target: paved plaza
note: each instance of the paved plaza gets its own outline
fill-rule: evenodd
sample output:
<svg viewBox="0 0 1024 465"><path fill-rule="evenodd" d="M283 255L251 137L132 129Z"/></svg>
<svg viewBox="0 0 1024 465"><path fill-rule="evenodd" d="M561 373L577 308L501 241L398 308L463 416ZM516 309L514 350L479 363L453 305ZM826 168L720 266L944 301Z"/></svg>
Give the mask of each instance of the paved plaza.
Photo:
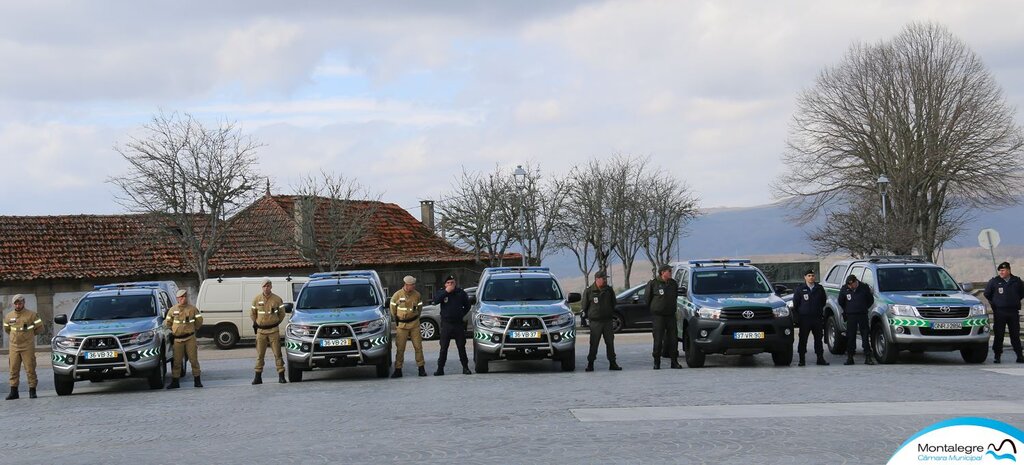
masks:
<svg viewBox="0 0 1024 465"><path fill-rule="evenodd" d="M40 364L40 399L29 400L23 380L22 400L0 402L0 464L93 463L560 463L884 463L904 440L927 425L956 416L982 416L1024 426L1024 364L964 365L958 353L903 354L900 365L865 366L860 354L854 367L842 366L843 357L829 355L832 366L774 368L768 354L751 357L709 356L707 368L653 371L650 367L650 333L632 333L617 337L621 372L610 372L600 357L596 372L584 373L585 349L577 347L577 372L563 374L553 362L497 362L489 374L457 375L457 355L451 351L447 376L416 378L409 347L404 379L375 379L372 367L308 373L303 383L279 385L271 375L263 386L252 386L252 347L219 352L208 342L202 348L204 389L192 389L190 375L178 391L150 391L143 380L77 384L74 396L57 398L49 366ZM437 344L426 342L429 373L435 369Z"/></svg>

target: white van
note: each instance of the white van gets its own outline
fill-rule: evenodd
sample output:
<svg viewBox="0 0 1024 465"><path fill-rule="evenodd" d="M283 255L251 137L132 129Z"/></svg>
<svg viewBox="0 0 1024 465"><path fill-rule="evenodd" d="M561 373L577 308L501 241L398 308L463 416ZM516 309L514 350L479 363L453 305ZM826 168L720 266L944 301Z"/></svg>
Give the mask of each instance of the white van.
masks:
<svg viewBox="0 0 1024 465"><path fill-rule="evenodd" d="M206 279L201 285L195 305L199 308L204 317L203 325L199 332L199 337L213 337L218 348L229 349L235 346L241 338L248 339L255 339L250 312L252 301L257 294L261 293L263 277L242 277L238 278L226 278ZM293 302L303 286L310 278L304 277L270 277L274 293L282 298L283 302ZM289 314L281 325L282 331L287 325Z"/></svg>

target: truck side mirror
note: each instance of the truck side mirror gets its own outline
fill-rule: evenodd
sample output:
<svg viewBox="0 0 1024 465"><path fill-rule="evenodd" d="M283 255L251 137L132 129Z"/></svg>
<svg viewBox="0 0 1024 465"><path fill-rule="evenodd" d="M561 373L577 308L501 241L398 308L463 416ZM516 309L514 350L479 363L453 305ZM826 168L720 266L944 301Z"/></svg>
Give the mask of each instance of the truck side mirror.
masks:
<svg viewBox="0 0 1024 465"><path fill-rule="evenodd" d="M783 285L775 285L774 288L776 295L781 296L790 292L791 292L790 289Z"/></svg>
<svg viewBox="0 0 1024 465"><path fill-rule="evenodd" d="M291 302L287 302L282 305L285 309L285 313L288 314L292 313L294 306L295 305Z"/></svg>
<svg viewBox="0 0 1024 465"><path fill-rule="evenodd" d="M581 302L582 298L581 294L573 292L574 293L570 293L568 297L567 302L571 304L572 303Z"/></svg>
<svg viewBox="0 0 1024 465"><path fill-rule="evenodd" d="M969 292L973 291L974 288L972 283L968 282L965 282L960 284L961 287L964 292Z"/></svg>
<svg viewBox="0 0 1024 465"><path fill-rule="evenodd" d="M634 294L631 299L632 301L632 302L636 303L640 301L640 296L636 294Z"/></svg>
<svg viewBox="0 0 1024 465"><path fill-rule="evenodd" d="M54 319L54 323L60 325L67 325L68 321L68 318L66 314L60 314L62 315L57 315Z"/></svg>
<svg viewBox="0 0 1024 465"><path fill-rule="evenodd" d="M468 300L470 305L474 305L477 303L477 299L475 295L472 295L471 297L470 295Z"/></svg>
<svg viewBox="0 0 1024 465"><path fill-rule="evenodd" d="M687 286L679 286L677 292L678 290L678 294L682 295L686 295L688 292L688 290Z"/></svg>

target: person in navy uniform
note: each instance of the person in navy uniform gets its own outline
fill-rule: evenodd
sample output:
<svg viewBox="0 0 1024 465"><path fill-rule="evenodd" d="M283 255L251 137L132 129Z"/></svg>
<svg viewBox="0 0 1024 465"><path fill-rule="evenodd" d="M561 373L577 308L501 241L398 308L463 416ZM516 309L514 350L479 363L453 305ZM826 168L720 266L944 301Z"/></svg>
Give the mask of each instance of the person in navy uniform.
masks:
<svg viewBox="0 0 1024 465"><path fill-rule="evenodd" d="M798 345L799 361L798 366L806 366L805 356L808 337L813 333L814 343L814 348L817 359L816 365L830 365L824 358L823 339L823 326L824 308L828 297L823 287L815 281L815 274L814 270L809 270L804 274L805 282L795 289L793 297L793 311L799 319L799 341Z"/></svg>
<svg viewBox="0 0 1024 465"><path fill-rule="evenodd" d="M1020 321L1019 312L1021 308L1021 301L1024 296L1024 284L1019 277L1012 274L1009 262L1003 262L997 266L998 275L989 281L984 291L984 295L989 302L993 310L994 323L993 327L994 335L993 343L994 363L1001 363L1001 356L1003 348L1004 334L1008 326L1011 344L1017 356L1016 363L1024 363L1020 334Z"/></svg>
<svg viewBox="0 0 1024 465"><path fill-rule="evenodd" d="M466 347L466 325L465 318L471 308L468 294L461 288L457 287L457 282L455 276L448 276L445 281L444 287L436 292L432 302L440 306L441 320L439 339L440 346L438 363L434 376L443 376L450 344L453 338L457 348L464 375L471 375Z"/></svg>
<svg viewBox="0 0 1024 465"><path fill-rule="evenodd" d="M869 338L868 313L874 302L873 292L868 285L860 282L853 274L846 278L846 285L840 290L839 303L842 309L847 331L847 359L844 365L853 365L855 351L857 330L861 332L862 345L865 356L865 364L874 365Z"/></svg>

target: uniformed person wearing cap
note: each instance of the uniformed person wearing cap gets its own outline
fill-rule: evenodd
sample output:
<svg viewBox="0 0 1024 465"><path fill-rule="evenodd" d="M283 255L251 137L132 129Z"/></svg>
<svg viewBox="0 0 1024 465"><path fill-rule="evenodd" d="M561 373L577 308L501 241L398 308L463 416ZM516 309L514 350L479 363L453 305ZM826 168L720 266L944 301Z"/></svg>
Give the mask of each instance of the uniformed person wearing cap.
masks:
<svg viewBox="0 0 1024 465"><path fill-rule="evenodd" d="M466 349L466 323L465 319L469 312L471 307L468 294L461 288L457 286L457 282L455 276L448 276L442 289L438 290L433 299L433 303L439 305L440 309L441 323L439 338L439 357L435 376L443 376L450 344L454 338L463 370L463 374L468 375L473 374L469 368L469 361Z"/></svg>
<svg viewBox="0 0 1024 465"><path fill-rule="evenodd" d="M590 335L590 347L587 360L586 372L593 372L596 358L601 339L604 339L610 370L622 370L616 362L616 356L614 346L614 333L612 325L617 297L611 287L607 285L607 274L603 271L598 271L595 275L595 283L583 291L581 313L588 315Z"/></svg>
<svg viewBox="0 0 1024 465"><path fill-rule="evenodd" d="M407 341L412 339L419 376L427 376L425 369L425 361L422 348L422 339L419 326L423 303L420 293L415 290L416 278L407 275L403 280L404 284L403 288L394 293L390 303L390 310L397 327L396 340L395 368L391 378L397 378L402 377L402 370L404 359L404 353Z"/></svg>
<svg viewBox="0 0 1024 465"><path fill-rule="evenodd" d="M856 276L850 274L846 280L846 285L840 290L839 303L842 309L844 320L846 320L847 342L847 359L844 365L853 365L858 329L861 334L862 346L865 357L865 364L874 365L869 337L869 327L868 314L874 303L873 292L867 284L859 282Z"/></svg>
<svg viewBox="0 0 1024 465"><path fill-rule="evenodd" d="M815 281L815 274L814 270L809 270L804 274L805 282L796 288L793 295L793 311L799 320L799 340L798 344L799 366L806 366L806 360L805 355L809 336L813 334L814 346L817 365L830 365L824 358L823 335L823 328L824 308L827 302L827 295L823 287Z"/></svg>
<svg viewBox="0 0 1024 465"><path fill-rule="evenodd" d="M24 364L29 386L29 398L37 398L36 389L38 381L36 373L35 342L36 335L41 334L45 329L42 321L35 312L25 308L25 298L19 294L13 297L12 302L14 309L5 315L3 321L3 331L9 334L9 359L10 375L9 380L10 392L6 400L19 399L18 387L20 382L20 372L22 364Z"/></svg>
<svg viewBox="0 0 1024 465"><path fill-rule="evenodd" d="M671 368L678 369L683 367L678 363L677 313L678 282L671 277L672 267L668 265L661 265L658 269L658 276L647 284L645 291L645 300L651 312L653 327L653 347L654 369L660 369L662 352L666 350L671 358Z"/></svg>
<svg viewBox="0 0 1024 465"><path fill-rule="evenodd" d="M984 293L993 310L993 341L994 363L1001 363L1001 357L1005 332L1008 327L1011 345L1015 353L1017 363L1024 363L1024 356L1020 336L1020 321L1019 312L1021 308L1021 301L1024 296L1024 282L1018 277L1012 274L1010 264L1007 262L1003 262L997 266L998 275L990 280L986 286Z"/></svg>
<svg viewBox="0 0 1024 465"><path fill-rule="evenodd" d="M262 372L264 367L266 350L269 346L274 356L277 372L279 376L278 383L286 383L285 372L285 367L282 354L279 326L284 319L285 315L282 299L272 292L272 281L268 278L264 278L262 282L262 292L253 299L250 313L256 338L256 361L253 385L262 384Z"/></svg>
<svg viewBox="0 0 1024 465"><path fill-rule="evenodd" d="M178 303L169 309L164 322L165 326L170 327L174 338L173 347L174 354L172 369L172 380L166 389L175 389L180 387L179 380L182 374L182 357L187 354L192 369L195 387L199 388L203 387L201 380L201 372L198 357L196 341L196 333L202 325L203 317L199 310L194 306L188 303L187 291L183 289L176 293Z"/></svg>

